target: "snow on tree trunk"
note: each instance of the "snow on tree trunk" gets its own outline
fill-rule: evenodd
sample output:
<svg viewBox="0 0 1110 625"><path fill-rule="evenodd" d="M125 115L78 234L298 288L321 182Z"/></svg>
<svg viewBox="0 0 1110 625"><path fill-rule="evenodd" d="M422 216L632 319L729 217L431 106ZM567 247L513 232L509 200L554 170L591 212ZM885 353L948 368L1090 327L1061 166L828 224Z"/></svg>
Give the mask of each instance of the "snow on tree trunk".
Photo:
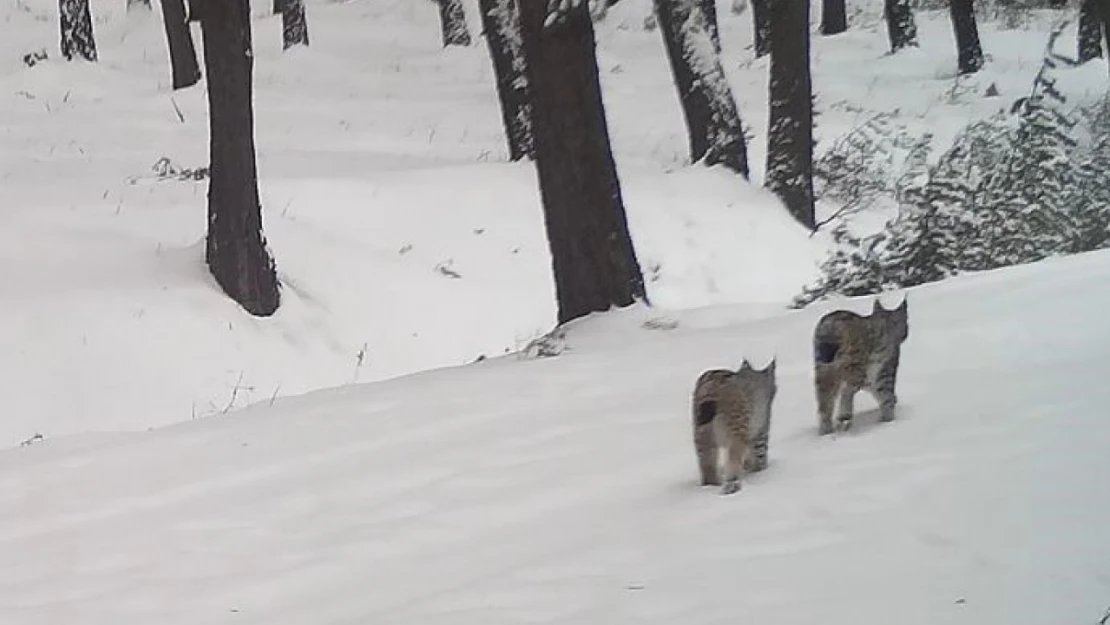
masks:
<svg viewBox="0 0 1110 625"><path fill-rule="evenodd" d="M308 30L304 4L304 0L282 0L283 44L283 51L297 45L308 46L309 42Z"/></svg>
<svg viewBox="0 0 1110 625"><path fill-rule="evenodd" d="M773 0L751 0L752 13L753 19L753 36L755 55L757 59L770 53L770 47L771 27L769 9L769 3Z"/></svg>
<svg viewBox="0 0 1110 625"><path fill-rule="evenodd" d="M466 23L464 7L461 0L436 0L439 10L441 25L443 46L470 46L471 38Z"/></svg>
<svg viewBox="0 0 1110 625"><path fill-rule="evenodd" d="M655 7L687 127L691 162L703 161L708 166L721 164L747 178L748 172L746 146L742 125L732 93L707 27L707 23L701 0L655 0Z"/></svg>
<svg viewBox="0 0 1110 625"><path fill-rule="evenodd" d="M722 51L721 42L719 33L718 16L716 4L716 0L700 0L705 18L706 28L714 48L715 53L719 55Z"/></svg>
<svg viewBox="0 0 1110 625"><path fill-rule="evenodd" d="M162 0L162 8L165 30L170 57L173 85L173 89L181 89L194 85L200 80L201 74L183 0Z"/></svg>
<svg viewBox="0 0 1110 625"><path fill-rule="evenodd" d="M62 56L68 60L73 60L75 56L91 62L97 61L97 53L89 4L89 0L59 0L60 30L60 46Z"/></svg>
<svg viewBox="0 0 1110 625"><path fill-rule="evenodd" d="M910 5L910 0L884 0L884 15L886 20L892 53L904 48L917 45L917 30L912 9Z"/></svg>
<svg viewBox="0 0 1110 625"><path fill-rule="evenodd" d="M845 0L823 0L822 7L822 21L820 27L820 33L823 35L833 35L845 32L848 28L847 21L846 4Z"/></svg>
<svg viewBox="0 0 1110 625"><path fill-rule="evenodd" d="M981 69L984 63L984 58L980 43L974 9L973 0L950 0L949 5L957 45L958 57L958 73L962 75L974 73Z"/></svg>
<svg viewBox="0 0 1110 625"><path fill-rule="evenodd" d="M815 228L813 180L813 113L810 68L809 17L809 0L773 0L771 7L772 32L769 97L769 125L765 187L779 196L795 219L811 230Z"/></svg>
<svg viewBox="0 0 1110 625"><path fill-rule="evenodd" d="M152 10L151 0L127 0L126 8L129 12L135 9L136 7L148 10Z"/></svg>
<svg viewBox="0 0 1110 625"><path fill-rule="evenodd" d="M532 96L536 164L555 281L559 324L596 312L630 305L646 296L642 274L630 236L614 160L612 156L595 55L595 39L586 1L563 0L549 11L547 0L522 0L520 10L526 64Z"/></svg>
<svg viewBox="0 0 1110 625"><path fill-rule="evenodd" d="M494 70L504 126L511 160L515 161L534 157L532 122L532 112L519 15L516 0L479 0L479 4L483 28L487 41Z"/></svg>
<svg viewBox="0 0 1110 625"><path fill-rule="evenodd" d="M1102 56L1102 28L1096 5L1098 0L1084 0L1080 6L1077 39L1078 37L1078 61L1083 63Z"/></svg>
<svg viewBox="0 0 1110 625"><path fill-rule="evenodd" d="M278 309L280 294L275 265L262 231L262 216L257 182L252 103L252 55L249 0L205 0L200 3L210 120L210 174L206 260L210 271L222 289L253 316L270 316Z"/></svg>

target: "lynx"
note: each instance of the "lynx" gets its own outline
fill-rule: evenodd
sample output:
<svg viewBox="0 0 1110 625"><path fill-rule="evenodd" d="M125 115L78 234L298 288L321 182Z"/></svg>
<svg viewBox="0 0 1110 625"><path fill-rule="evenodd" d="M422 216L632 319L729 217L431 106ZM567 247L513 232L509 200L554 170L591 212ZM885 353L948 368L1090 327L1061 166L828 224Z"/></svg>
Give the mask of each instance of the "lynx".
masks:
<svg viewBox="0 0 1110 625"><path fill-rule="evenodd" d="M867 389L880 404L880 419L884 422L893 421L897 401L895 387L900 357L901 344L908 338L908 305L906 299L895 310L886 310L876 298L871 315L864 317L848 311L838 311L826 314L817 324L814 334L814 368L820 435L826 435L835 431L832 419L835 404L839 401L837 412L838 427L844 432L850 429L854 413L853 400L858 390Z"/></svg>
<svg viewBox="0 0 1110 625"><path fill-rule="evenodd" d="M740 490L740 475L742 471L755 472L766 468L771 407L776 391L774 360L762 370L756 370L745 359L738 371L715 369L703 372L698 378L693 396L693 432L702 485L719 485L723 495L733 494ZM725 473L722 478L719 466L723 455Z"/></svg>

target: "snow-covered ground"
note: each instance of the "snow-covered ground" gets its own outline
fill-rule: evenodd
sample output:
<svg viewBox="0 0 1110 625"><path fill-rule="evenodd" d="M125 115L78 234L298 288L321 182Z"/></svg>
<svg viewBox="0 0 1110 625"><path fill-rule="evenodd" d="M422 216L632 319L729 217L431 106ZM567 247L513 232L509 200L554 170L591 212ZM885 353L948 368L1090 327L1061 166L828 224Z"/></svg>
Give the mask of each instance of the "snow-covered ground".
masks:
<svg viewBox="0 0 1110 625"><path fill-rule="evenodd" d="M699 624L741 622L1049 625L1095 623L1110 603L1110 390L1107 375L1110 251L973 276L913 290L910 295L910 336L903 350L899 420L879 425L869 399L861 398L858 428L837 438L816 436L808 338L821 309L774 315L728 306L671 315L671 330L642 328L657 313L635 309L576 323L568 334L570 350L557 358L523 361L511 356L464 367L314 393L150 432L67 437L0 454L0 620L7 625L243 625L567 623ZM702 369L778 357L779 391L774 408L770 467L729 498L697 485L688 411L693 380Z"/></svg>

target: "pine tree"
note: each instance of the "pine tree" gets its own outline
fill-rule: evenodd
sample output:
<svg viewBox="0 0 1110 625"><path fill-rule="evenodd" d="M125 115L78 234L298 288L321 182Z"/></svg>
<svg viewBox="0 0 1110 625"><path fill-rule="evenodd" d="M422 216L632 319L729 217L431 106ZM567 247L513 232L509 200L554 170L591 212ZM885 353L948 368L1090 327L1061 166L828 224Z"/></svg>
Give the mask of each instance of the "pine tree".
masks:
<svg viewBox="0 0 1110 625"><path fill-rule="evenodd" d="M917 29L912 9L909 0L884 0L884 15L886 20L891 51L896 52L907 47L917 47Z"/></svg>
<svg viewBox="0 0 1110 625"><path fill-rule="evenodd" d="M496 79L496 84L511 161L515 161L535 156L532 125L532 112L519 15L516 0L479 0L479 7Z"/></svg>
<svg viewBox="0 0 1110 625"><path fill-rule="evenodd" d="M980 43L974 8L974 0L950 0L949 3L951 19L957 44L958 60L958 74L963 75L974 73L980 70L984 63L984 57Z"/></svg>
<svg viewBox="0 0 1110 625"><path fill-rule="evenodd" d="M456 46L469 46L472 41L467 27L464 8L461 0L435 0L439 9L443 47Z"/></svg>
<svg viewBox="0 0 1110 625"><path fill-rule="evenodd" d="M655 0L655 7L687 127L692 162L703 162L709 166L721 164L747 178L748 174L747 149L738 110L709 30L701 1L697 0Z"/></svg>
<svg viewBox="0 0 1110 625"><path fill-rule="evenodd" d="M283 44L284 51L296 45L309 46L309 37L304 4L304 0L282 0Z"/></svg>
<svg viewBox="0 0 1110 625"><path fill-rule="evenodd" d="M256 171L252 101L252 56L249 0L204 0L193 5L194 14L202 23L210 119L210 180L208 198L208 228L206 244L206 261L213 276L222 289L253 316L270 316L278 309L280 294L275 265L262 232L262 219Z"/></svg>
<svg viewBox="0 0 1110 625"><path fill-rule="evenodd" d="M822 19L819 32L823 35L828 36L842 33L846 31L848 27L847 21L846 0L823 0L822 7Z"/></svg>
<svg viewBox="0 0 1110 625"><path fill-rule="evenodd" d="M183 0L162 0L162 8L164 25L171 62L172 84L174 90L186 88L199 82L201 74Z"/></svg>
<svg viewBox="0 0 1110 625"><path fill-rule="evenodd" d="M629 305L646 297L644 282L628 228L615 163L612 156L596 62L594 32L585 0L565 0L548 8L548 2L529 0L520 5L526 65L532 94L536 162L548 240L552 258L560 324L596 312Z"/></svg>
<svg viewBox="0 0 1110 625"><path fill-rule="evenodd" d="M774 0L771 10L772 32L770 80L770 109L765 186L781 198L793 217L800 223L811 230L815 228L813 177L813 115L809 44L809 0Z"/></svg>
<svg viewBox="0 0 1110 625"><path fill-rule="evenodd" d="M1102 24L1096 6L1097 0L1083 0L1080 5L1077 36L1078 44L1078 62L1083 63L1102 56Z"/></svg>
<svg viewBox="0 0 1110 625"><path fill-rule="evenodd" d="M90 62L96 62L98 57L89 5L89 0L59 0L60 32L60 44L62 56L68 61L78 57Z"/></svg>

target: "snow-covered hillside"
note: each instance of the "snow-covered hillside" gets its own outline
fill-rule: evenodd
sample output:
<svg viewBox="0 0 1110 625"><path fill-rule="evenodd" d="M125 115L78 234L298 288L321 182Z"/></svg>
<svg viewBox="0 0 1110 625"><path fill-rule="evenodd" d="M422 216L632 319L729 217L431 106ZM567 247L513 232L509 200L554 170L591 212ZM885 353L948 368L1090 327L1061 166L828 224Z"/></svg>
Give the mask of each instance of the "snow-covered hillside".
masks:
<svg viewBox="0 0 1110 625"><path fill-rule="evenodd" d="M280 21L261 0L255 6L257 140L265 225L285 288L284 308L271 321L250 319L215 288L202 264L206 183L158 178L150 168L165 157L177 168L196 168L207 163L207 125L204 86L172 93L158 3L153 14L124 13L125 0L91 0L102 61L94 66L57 60L56 1L16 0L0 5L0 286L0 351L8 355L0 383L0 448L41 433L48 438L75 432L132 430L219 414L251 403L355 381L377 380L517 350L554 322L553 288L532 166L508 165L486 48L441 50L434 4L409 0L309 1L311 49L280 52ZM666 311L729 303L782 305L812 279L827 247L824 236L810 238L783 213L775 199L723 172L683 169L687 141L659 34L642 30L646 0L624 0L598 28L602 79L630 224L653 302ZM991 61L983 73L956 86L950 28L945 15L920 15L922 49L888 57L876 10L854 8L852 32L815 40L814 63L822 146L877 111L893 112L913 132L931 130L942 140L970 118L992 112L1026 91L1037 65L1048 18L1036 18L1028 31L1004 31L985 23L982 36ZM745 121L752 130L751 162L757 182L763 168L767 60L752 61L750 13L734 17L722 7L725 61ZM1106 66L1100 61L1066 74L1064 90L1081 102L1103 91ZM28 69L20 57L45 48L52 59ZM1002 97L981 97L991 83ZM469 4L471 30L480 23Z"/></svg>
<svg viewBox="0 0 1110 625"><path fill-rule="evenodd" d="M903 352L900 419L879 425L865 398L858 429L836 438L816 436L808 343L818 309L784 315L724 307L674 315L674 330L643 329L648 311L632 310L575 324L568 338L572 350L557 358L525 362L511 357L374 384L323 391L151 432L61 438L0 454L0 619L7 625L234 625L609 623L952 624L1047 625L1095 623L1110 603L1110 390L1107 375L1110 251L962 278L910 292L910 336ZM779 386L771 439L772 464L731 497L697 486L688 412L693 380L701 369L778 357Z"/></svg>

